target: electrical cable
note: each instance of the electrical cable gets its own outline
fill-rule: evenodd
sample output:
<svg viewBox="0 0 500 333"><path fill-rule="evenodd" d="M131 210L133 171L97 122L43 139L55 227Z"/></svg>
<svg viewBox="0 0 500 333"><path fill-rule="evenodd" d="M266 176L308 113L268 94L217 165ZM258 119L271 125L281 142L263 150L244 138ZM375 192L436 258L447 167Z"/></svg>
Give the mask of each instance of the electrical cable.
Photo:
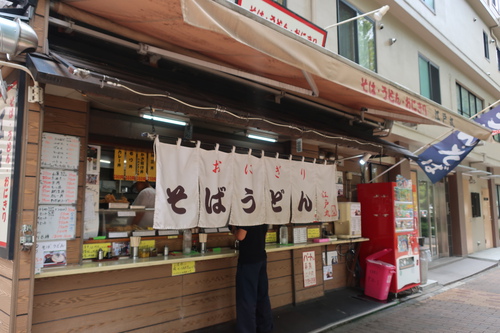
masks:
<svg viewBox="0 0 500 333"><path fill-rule="evenodd" d="M195 109L204 110L211 110L222 113L227 114L238 119L249 121L260 121L276 126L290 129L298 131L302 134L309 133L315 134L328 139L342 140L356 143L360 145L369 145L374 147L381 148L381 145L376 144L369 142L365 142L358 140L344 137L340 136L334 136L328 135L312 129L304 130L298 127L293 125L283 124L269 120L265 118L259 117L253 117L241 116L234 113L226 110L219 106L213 107L206 107L193 105L171 96L167 94L156 94L143 93L135 90L127 86L117 82L113 82L108 80L103 81L109 85L116 87L120 87L125 89L131 92L142 96L149 97L161 97L170 99L184 105Z"/></svg>

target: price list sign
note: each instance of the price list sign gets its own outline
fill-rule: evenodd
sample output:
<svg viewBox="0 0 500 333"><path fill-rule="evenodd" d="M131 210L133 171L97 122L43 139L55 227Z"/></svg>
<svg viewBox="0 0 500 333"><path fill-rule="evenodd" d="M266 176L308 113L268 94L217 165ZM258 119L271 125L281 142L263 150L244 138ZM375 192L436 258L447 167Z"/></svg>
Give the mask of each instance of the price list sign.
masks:
<svg viewBox="0 0 500 333"><path fill-rule="evenodd" d="M39 202L37 227L37 240L42 241L75 239L76 231L77 214L76 205L78 197L78 170L81 150L79 137L63 135L46 132L42 134L42 142L41 165L39 191Z"/></svg>
<svg viewBox="0 0 500 333"><path fill-rule="evenodd" d="M41 241L50 239L53 240L66 240L75 238L76 224L76 208L73 206L64 206L40 205L38 209L38 217L37 240Z"/></svg>
<svg viewBox="0 0 500 333"><path fill-rule="evenodd" d="M78 188L78 173L75 171L58 170L48 169L41 169L40 182L39 204L76 204Z"/></svg>
<svg viewBox="0 0 500 333"><path fill-rule="evenodd" d="M52 168L77 170L78 168L80 149L80 141L78 137L62 135L44 132L42 136L41 168Z"/></svg>

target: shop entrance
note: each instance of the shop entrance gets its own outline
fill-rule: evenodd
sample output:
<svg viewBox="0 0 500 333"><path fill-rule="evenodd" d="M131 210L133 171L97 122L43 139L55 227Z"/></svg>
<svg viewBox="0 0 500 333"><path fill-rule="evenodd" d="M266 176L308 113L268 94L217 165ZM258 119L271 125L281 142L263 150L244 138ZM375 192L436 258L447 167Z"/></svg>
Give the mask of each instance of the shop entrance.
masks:
<svg viewBox="0 0 500 333"><path fill-rule="evenodd" d="M447 206L448 207L446 188L446 184L444 180L437 183L433 184L424 173L419 170L418 175L418 204L419 214L420 236L425 239L425 245L429 247L433 259L450 256L450 249L449 244L451 244L449 238L451 234L448 221L449 217Z"/></svg>

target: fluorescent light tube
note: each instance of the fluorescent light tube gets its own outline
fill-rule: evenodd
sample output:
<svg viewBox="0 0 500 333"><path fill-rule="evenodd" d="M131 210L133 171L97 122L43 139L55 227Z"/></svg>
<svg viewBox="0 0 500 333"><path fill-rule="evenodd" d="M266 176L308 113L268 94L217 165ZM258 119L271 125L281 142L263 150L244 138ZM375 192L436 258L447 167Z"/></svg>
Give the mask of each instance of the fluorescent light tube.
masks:
<svg viewBox="0 0 500 333"><path fill-rule="evenodd" d="M257 135L253 134L247 134L247 137L253 139L269 142L275 143L276 141L277 143L277 139L275 138L264 136Z"/></svg>
<svg viewBox="0 0 500 333"><path fill-rule="evenodd" d="M179 120L168 118L155 116L147 115L149 114L144 114L141 116L145 119L157 121L182 126L186 126L188 122Z"/></svg>

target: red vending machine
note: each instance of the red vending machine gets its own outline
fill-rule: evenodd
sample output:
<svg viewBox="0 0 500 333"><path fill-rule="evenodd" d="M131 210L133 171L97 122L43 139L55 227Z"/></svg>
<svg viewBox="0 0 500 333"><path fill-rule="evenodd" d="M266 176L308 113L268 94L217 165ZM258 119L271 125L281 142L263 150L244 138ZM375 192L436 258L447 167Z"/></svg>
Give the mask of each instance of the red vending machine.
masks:
<svg viewBox="0 0 500 333"><path fill-rule="evenodd" d="M377 259L393 265L397 268L390 284L389 292L396 294L402 291L418 286L420 282L420 269L418 235L414 213L413 195L411 181L403 180L399 182L358 184L358 199L361 205L362 236L370 239L361 245L359 257L361 267L366 273L366 257L385 249L391 249L382 257Z"/></svg>

